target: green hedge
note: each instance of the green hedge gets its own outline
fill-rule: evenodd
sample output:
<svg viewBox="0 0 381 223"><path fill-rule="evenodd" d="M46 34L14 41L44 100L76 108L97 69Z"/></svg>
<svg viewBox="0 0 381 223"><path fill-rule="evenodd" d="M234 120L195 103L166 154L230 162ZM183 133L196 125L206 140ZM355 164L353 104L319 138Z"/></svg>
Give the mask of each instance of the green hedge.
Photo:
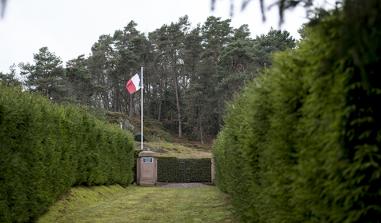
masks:
<svg viewBox="0 0 381 223"><path fill-rule="evenodd" d="M81 109L73 106L62 106L54 105L45 98L15 89L10 89L0 85L0 222L30 222L46 211L49 206L54 202L73 185L130 184L133 177L132 169L134 164L133 159L133 141L131 136L117 127L101 122Z"/></svg>
<svg viewBox="0 0 381 223"><path fill-rule="evenodd" d="M381 83L379 75L381 44L381 16L376 11L381 9L381 1L346 1L345 10L338 10L325 17L320 24L304 30L305 39L301 41L296 49L281 53L275 56L273 66L248 86L230 106L225 119L225 125L214 145L213 152L216 163L216 180L220 189L231 194L234 207L243 222L380 222L381 216L381 115ZM350 15L349 7L354 7L356 12Z"/></svg>
<svg viewBox="0 0 381 223"><path fill-rule="evenodd" d="M173 157L159 157L158 160L158 165L157 176L159 182L211 182L211 158L193 159L180 159Z"/></svg>

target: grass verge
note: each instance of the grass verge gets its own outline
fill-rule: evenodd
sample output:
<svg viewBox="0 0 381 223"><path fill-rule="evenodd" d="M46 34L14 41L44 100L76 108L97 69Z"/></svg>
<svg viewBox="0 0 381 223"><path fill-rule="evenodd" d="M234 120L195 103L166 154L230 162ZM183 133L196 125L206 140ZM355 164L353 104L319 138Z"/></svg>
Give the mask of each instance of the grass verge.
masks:
<svg viewBox="0 0 381 223"><path fill-rule="evenodd" d="M231 206L225 194L221 193L216 187L212 186L189 188L138 187L132 186L126 188L116 185L114 186L80 187L72 188L70 192L48 210L49 211L38 220L39 223L58 222L133 222L203 222L236 222L233 218L231 211Z"/></svg>

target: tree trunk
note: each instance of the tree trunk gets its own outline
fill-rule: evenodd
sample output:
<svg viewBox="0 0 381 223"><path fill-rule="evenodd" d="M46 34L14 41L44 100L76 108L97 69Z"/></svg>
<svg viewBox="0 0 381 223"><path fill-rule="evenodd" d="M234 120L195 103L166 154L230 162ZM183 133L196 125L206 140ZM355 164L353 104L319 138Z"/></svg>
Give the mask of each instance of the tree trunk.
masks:
<svg viewBox="0 0 381 223"><path fill-rule="evenodd" d="M160 93L159 94L158 104L159 102L158 107L158 114L157 118L159 122L161 119L162 103L163 99L162 101L163 93L163 82L161 78L160 81L159 89L158 89Z"/></svg>
<svg viewBox="0 0 381 223"><path fill-rule="evenodd" d="M202 125L201 121L201 117L199 114L198 121L199 126L200 140L201 144L204 144L204 138Z"/></svg>
<svg viewBox="0 0 381 223"><path fill-rule="evenodd" d="M175 80L174 78L175 83L175 87L176 103L177 110L178 124L178 137L182 137L182 128L181 115L180 104L179 97L178 82L176 74L175 76Z"/></svg>
<svg viewBox="0 0 381 223"><path fill-rule="evenodd" d="M162 102L160 99L159 101L158 104L159 102L158 109L158 115L157 120L160 121L161 120L161 116Z"/></svg>
<svg viewBox="0 0 381 223"><path fill-rule="evenodd" d="M133 115L134 110L133 112L134 109L132 108L134 108L133 103L133 96L131 95L129 95L129 117L132 117Z"/></svg>
<svg viewBox="0 0 381 223"><path fill-rule="evenodd" d="M114 102L114 110L115 112L119 112L121 111L120 106L120 99L119 84L116 83L116 87L117 86L114 90L115 97Z"/></svg>
<svg viewBox="0 0 381 223"><path fill-rule="evenodd" d="M104 109L108 110L110 109L109 106L109 102L108 93L103 91L101 94L102 102L103 100L103 105Z"/></svg>

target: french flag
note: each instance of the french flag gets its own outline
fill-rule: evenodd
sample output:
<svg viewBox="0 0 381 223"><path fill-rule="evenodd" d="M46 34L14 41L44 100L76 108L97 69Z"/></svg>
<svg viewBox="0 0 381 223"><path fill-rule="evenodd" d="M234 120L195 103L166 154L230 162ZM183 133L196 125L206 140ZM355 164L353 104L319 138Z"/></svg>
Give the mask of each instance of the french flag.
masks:
<svg viewBox="0 0 381 223"><path fill-rule="evenodd" d="M138 74L135 74L126 84L126 88L130 95L131 94L132 94L139 90L141 88L140 83L140 78Z"/></svg>

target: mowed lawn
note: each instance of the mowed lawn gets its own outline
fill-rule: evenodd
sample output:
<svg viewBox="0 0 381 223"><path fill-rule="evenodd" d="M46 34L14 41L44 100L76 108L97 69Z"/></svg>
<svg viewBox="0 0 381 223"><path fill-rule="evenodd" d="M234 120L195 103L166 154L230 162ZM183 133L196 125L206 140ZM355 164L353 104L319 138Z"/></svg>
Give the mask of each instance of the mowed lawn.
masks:
<svg viewBox="0 0 381 223"><path fill-rule="evenodd" d="M221 222L236 222L233 217L231 211L231 206L226 195L222 193L214 186L208 186L188 188L143 187L134 186L130 186L126 188L117 185L115 186L76 187L50 208L50 210L37 221L40 223L63 222L111 222L115 223L120 222Z"/></svg>

